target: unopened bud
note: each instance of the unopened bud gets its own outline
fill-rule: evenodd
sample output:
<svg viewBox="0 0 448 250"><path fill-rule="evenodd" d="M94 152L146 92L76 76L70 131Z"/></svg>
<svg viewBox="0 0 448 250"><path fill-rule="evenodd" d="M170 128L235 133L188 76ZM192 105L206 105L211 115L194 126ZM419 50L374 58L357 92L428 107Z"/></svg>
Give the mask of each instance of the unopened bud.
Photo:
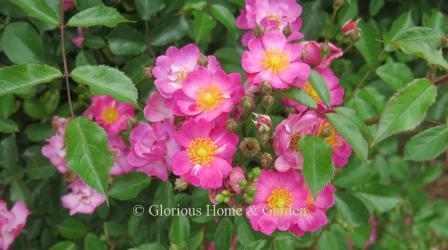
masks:
<svg viewBox="0 0 448 250"><path fill-rule="evenodd" d="M74 172L70 170L66 171L63 175L64 181L68 182L72 182L78 178L77 174Z"/></svg>
<svg viewBox="0 0 448 250"><path fill-rule="evenodd" d="M288 25L284 27L282 31L285 37L287 37L291 35L292 31L290 24L288 22Z"/></svg>
<svg viewBox="0 0 448 250"><path fill-rule="evenodd" d="M229 131L234 131L236 129L237 125L236 121L232 118L229 118L227 121L225 128Z"/></svg>
<svg viewBox="0 0 448 250"><path fill-rule="evenodd" d="M259 25L257 25L254 31L254 35L256 38L260 38L263 37L264 33L264 29L263 26Z"/></svg>
<svg viewBox="0 0 448 250"><path fill-rule="evenodd" d="M240 144L239 149L245 157L252 157L258 154L260 150L260 146L257 140L253 138L244 138Z"/></svg>
<svg viewBox="0 0 448 250"><path fill-rule="evenodd" d="M175 185L174 189L178 191L182 191L186 189L187 189L188 185L188 183L184 180L181 178L177 178L174 183Z"/></svg>
<svg viewBox="0 0 448 250"><path fill-rule="evenodd" d="M260 163L262 168L269 168L271 165L273 161L273 159L272 155L266 152L260 155Z"/></svg>
<svg viewBox="0 0 448 250"><path fill-rule="evenodd" d="M357 21L349 20L342 26L342 31L344 35L344 36L348 37L354 42L358 41L360 39L361 35L361 30L358 25L358 23Z"/></svg>
<svg viewBox="0 0 448 250"><path fill-rule="evenodd" d="M272 87L269 82L265 81L264 80L261 84L261 85L260 89L262 94L271 94L272 92Z"/></svg>
<svg viewBox="0 0 448 250"><path fill-rule="evenodd" d="M208 64L208 59L204 54L200 53L200 56L198 60L198 65L206 67Z"/></svg>
<svg viewBox="0 0 448 250"><path fill-rule="evenodd" d="M318 65L321 63L321 48L320 44L314 41L310 41L306 42L302 42L302 53L301 58L302 56L302 61L308 64L313 66Z"/></svg>
<svg viewBox="0 0 448 250"><path fill-rule="evenodd" d="M244 169L240 167L237 167L233 168L229 175L229 183L231 188L235 193L240 194L242 190L241 189L241 182L246 182L245 177Z"/></svg>
<svg viewBox="0 0 448 250"><path fill-rule="evenodd" d="M244 113L245 113L251 110L252 108L252 104L250 98L251 97L245 96L242 99L241 104L242 102L242 106Z"/></svg>
<svg viewBox="0 0 448 250"><path fill-rule="evenodd" d="M264 134L269 132L271 127L272 127L272 122L270 117L266 115L254 113L253 112L254 118L253 122L257 130L260 134Z"/></svg>
<svg viewBox="0 0 448 250"><path fill-rule="evenodd" d="M143 67L143 73L145 77L149 79L153 78L152 71L153 68L151 67Z"/></svg>
<svg viewBox="0 0 448 250"><path fill-rule="evenodd" d="M275 101L273 96L271 95L267 95L263 97L263 102L265 106L270 107L274 104L274 100Z"/></svg>
<svg viewBox="0 0 448 250"><path fill-rule="evenodd" d="M333 0L333 9L334 7L337 11L344 3L344 0Z"/></svg>
<svg viewBox="0 0 448 250"><path fill-rule="evenodd" d="M326 58L328 55L330 50L329 45L328 43L323 43L321 46L320 50L321 52L321 58Z"/></svg>

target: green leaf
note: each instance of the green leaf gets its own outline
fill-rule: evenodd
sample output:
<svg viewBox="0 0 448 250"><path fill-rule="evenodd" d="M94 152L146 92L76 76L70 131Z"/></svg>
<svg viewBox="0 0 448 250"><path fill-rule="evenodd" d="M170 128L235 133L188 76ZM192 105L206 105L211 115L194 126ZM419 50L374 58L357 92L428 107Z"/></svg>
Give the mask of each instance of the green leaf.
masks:
<svg viewBox="0 0 448 250"><path fill-rule="evenodd" d="M175 244L181 249L187 246L189 240L190 234L190 225L188 219L184 216L177 216L173 218L173 221L170 230L170 242Z"/></svg>
<svg viewBox="0 0 448 250"><path fill-rule="evenodd" d="M204 9L207 5L207 1L205 0L186 0L185 3L182 8L182 11L199 10L200 10Z"/></svg>
<svg viewBox="0 0 448 250"><path fill-rule="evenodd" d="M134 28L130 26L126 25L122 25L112 30L107 38L110 50L111 50L112 54L117 55L136 55L141 53L145 51L147 47L146 40L143 34Z"/></svg>
<svg viewBox="0 0 448 250"><path fill-rule="evenodd" d="M232 228L233 228L231 220L228 218L223 218L219 223L214 234L214 238L215 246L217 250L226 250L230 249L232 238Z"/></svg>
<svg viewBox="0 0 448 250"><path fill-rule="evenodd" d="M144 20L150 20L152 16L154 16L156 13L161 11L166 6L166 2L163 0L136 0L135 2L136 8L140 17Z"/></svg>
<svg viewBox="0 0 448 250"><path fill-rule="evenodd" d="M238 242L242 245L246 247L250 245L251 243L255 241L255 237L254 237L252 228L247 220L244 216L240 216L235 218L235 223L237 224L236 229L236 234L238 238Z"/></svg>
<svg viewBox="0 0 448 250"><path fill-rule="evenodd" d="M182 16L175 18L171 23L167 25L163 31L164 32L160 32L153 36L153 38L151 42L151 44L155 46L159 46L166 45L179 40L183 38L187 33L189 29L189 25L184 16Z"/></svg>
<svg viewBox="0 0 448 250"><path fill-rule="evenodd" d="M113 157L107 146L108 137L105 131L94 122L82 117L79 117L71 120L67 126L66 131L66 136L65 140L67 151L66 161L70 169L79 175L82 180L105 196L106 196L107 182L109 171L113 163Z"/></svg>
<svg viewBox="0 0 448 250"><path fill-rule="evenodd" d="M189 244L188 250L195 250L200 249L202 243L204 238L204 235L202 230L199 230L191 240Z"/></svg>
<svg viewBox="0 0 448 250"><path fill-rule="evenodd" d="M288 88L290 89L280 91L280 95L283 97L284 97L297 101L310 108L315 109L317 108L317 105L313 98L304 91L302 89L296 88Z"/></svg>
<svg viewBox="0 0 448 250"><path fill-rule="evenodd" d="M107 250L107 245L102 241L95 235L91 233L88 233L84 240L84 249L87 250Z"/></svg>
<svg viewBox="0 0 448 250"><path fill-rule="evenodd" d="M396 133L409 130L415 128L424 118L429 107L435 100L437 92L437 88L432 83L432 82L426 79L417 79L410 83L397 94L388 101L381 116L378 129L371 145L374 145Z"/></svg>
<svg viewBox="0 0 448 250"><path fill-rule="evenodd" d="M83 84L89 85L91 90L93 94L98 95L103 95L101 94L109 95L113 97L119 101L129 103L136 104L138 96L137 91L132 81L123 73L117 69L109 67L104 65L90 66L86 65L86 66L77 67L72 71L71 76L76 82Z"/></svg>
<svg viewBox="0 0 448 250"><path fill-rule="evenodd" d="M426 161L434 159L438 156L448 148L448 125L442 125L440 126L434 127L426 130L412 137L407 143L405 147L404 153L406 160L422 161Z"/></svg>
<svg viewBox="0 0 448 250"><path fill-rule="evenodd" d="M25 134L28 139L29 140L35 142L43 141L51 137L53 133L52 129L51 124L47 123L42 124L40 123L34 123L28 125L25 130Z"/></svg>
<svg viewBox="0 0 448 250"><path fill-rule="evenodd" d="M331 180L334 174L332 159L332 148L325 142L323 138L311 136L307 135L300 139L299 144L300 151L304 159L302 171L306 182L315 197L317 197L317 195Z"/></svg>
<svg viewBox="0 0 448 250"><path fill-rule="evenodd" d="M379 212L385 212L393 208L402 201L400 195L400 190L393 186L387 186L379 184L376 184L365 187L358 192L354 194L363 201L365 205Z"/></svg>
<svg viewBox="0 0 448 250"><path fill-rule="evenodd" d="M1 96L1 93L0 95L0 118L5 119L9 117L14 111L15 105L15 98L13 94Z"/></svg>
<svg viewBox="0 0 448 250"><path fill-rule="evenodd" d="M5 168L11 168L15 167L19 159L18 156L18 152L15 135L13 134L5 138L0 141L0 166L2 166Z"/></svg>
<svg viewBox="0 0 448 250"><path fill-rule="evenodd" d="M414 55L427 61L429 64L437 66L445 70L448 70L448 62L444 58L442 52L430 47L427 43L413 42L403 42L395 41L390 43L392 45L401 49L404 53Z"/></svg>
<svg viewBox="0 0 448 250"><path fill-rule="evenodd" d="M43 156L41 152L41 148L37 146L32 146L23 151L22 157L26 163L26 172L27 176L31 179L46 179L53 175L56 171L56 168L50 163L48 159Z"/></svg>
<svg viewBox="0 0 448 250"><path fill-rule="evenodd" d="M31 64L27 65L17 65L4 68L0 68L0 96L12 93L28 88L35 86L42 83L46 83L51 81L62 76L59 70L49 66L45 65L40 65Z"/></svg>
<svg viewBox="0 0 448 250"><path fill-rule="evenodd" d="M337 192L335 197L336 201L335 205L337 210L341 216L344 221L353 227L357 227L362 225L368 223L369 217L369 212L363 203L356 197L350 194L341 192Z"/></svg>
<svg viewBox="0 0 448 250"><path fill-rule="evenodd" d="M111 28L116 26L118 24L124 22L130 22L120 14L115 8L103 6L96 6L82 11L78 13L69 19L67 25L73 27L88 27L102 25L106 26Z"/></svg>
<svg viewBox="0 0 448 250"><path fill-rule="evenodd" d="M369 66L373 66L378 59L381 52L382 46L380 42L380 36L379 32L375 26L371 23L366 23L361 21L358 26L362 29L362 34L361 39L356 42L355 45L358 50L361 54Z"/></svg>
<svg viewBox="0 0 448 250"><path fill-rule="evenodd" d="M439 10L435 9L433 9L429 15L425 13L422 20L424 26L430 28L434 29L442 35L444 35L447 27L448 23L444 14L442 14Z"/></svg>
<svg viewBox="0 0 448 250"><path fill-rule="evenodd" d="M61 224L57 225L57 228L59 232L64 238L71 239L73 240L82 239L86 233L87 229L83 222L77 219L73 218L66 218Z"/></svg>
<svg viewBox="0 0 448 250"><path fill-rule="evenodd" d="M320 98L322 100L328 105L332 104L331 103L330 90L329 92L328 86L324 78L318 73L314 70L312 70L309 78L309 82Z"/></svg>
<svg viewBox="0 0 448 250"><path fill-rule="evenodd" d="M198 43L215 27L216 23L216 22L212 17L205 13L201 11L196 11L194 14L194 30L193 28L195 42Z"/></svg>
<svg viewBox="0 0 448 250"><path fill-rule="evenodd" d="M440 48L443 37L440 33L433 29L425 27L411 27L404 30L402 31L395 37L393 41L395 41L403 43L411 42L420 43L425 43L429 45L429 47L436 49Z"/></svg>
<svg viewBox="0 0 448 250"><path fill-rule="evenodd" d="M162 245L158 243L148 243L135 247L128 249L131 250L166 250L166 248Z"/></svg>
<svg viewBox="0 0 448 250"><path fill-rule="evenodd" d="M359 116L356 111L350 108L344 107L336 107L335 110L337 114L342 115L342 116L356 124L356 125L366 139L367 138L370 142L373 138L373 135L371 130L370 129Z"/></svg>
<svg viewBox="0 0 448 250"><path fill-rule="evenodd" d="M400 63L389 63L379 67L376 71L376 74L383 80L388 84L395 90L398 90L405 86L408 83L414 79L414 78L413 74L411 70L406 64Z"/></svg>
<svg viewBox="0 0 448 250"><path fill-rule="evenodd" d="M0 133L14 133L19 131L17 124L12 120L10 119L6 119L0 118Z"/></svg>
<svg viewBox="0 0 448 250"><path fill-rule="evenodd" d="M303 3L302 17L301 15L303 25L301 31L308 40L314 40L318 39L325 30L326 25L328 17L328 14L322 9L320 1L314 1L310 2Z"/></svg>
<svg viewBox="0 0 448 250"><path fill-rule="evenodd" d="M350 249L344 235L341 232L335 231L326 230L318 240L318 249L321 250L346 250Z"/></svg>
<svg viewBox="0 0 448 250"><path fill-rule="evenodd" d="M328 113L326 116L331 123L336 129L341 136L345 138L352 148L364 163L367 163L368 153L368 144L363 137L356 124L351 121L343 116L336 113Z"/></svg>
<svg viewBox="0 0 448 250"><path fill-rule="evenodd" d="M386 41L390 41L394 40L397 35L404 30L405 30L410 27L414 26L414 24L412 18L412 11L409 11L401 15L392 23L392 27L391 28L384 36L384 40ZM386 44L385 49L385 50L389 52L393 50L391 46Z"/></svg>
<svg viewBox="0 0 448 250"><path fill-rule="evenodd" d="M161 183L155 193L154 197L153 204L158 205L163 205L161 206L166 207L170 208L174 207L174 193L172 184L169 182L163 182L162 185Z"/></svg>
<svg viewBox="0 0 448 250"><path fill-rule="evenodd" d="M77 248L75 244L73 242L69 241L62 241L53 245L50 249L51 250L76 250Z"/></svg>
<svg viewBox="0 0 448 250"><path fill-rule="evenodd" d="M136 197L139 193L139 192L150 184L151 180L146 174L138 172L132 172L127 174L121 175L115 178L111 186L109 194L111 198L115 198L121 200L128 200Z"/></svg>
<svg viewBox="0 0 448 250"><path fill-rule="evenodd" d="M383 8L385 0L376 0L374 1L370 1L369 9L369 13L372 17L374 16Z"/></svg>
<svg viewBox="0 0 448 250"><path fill-rule="evenodd" d="M47 3L46 1L42 0L12 0L10 1L17 5L21 8L31 17L37 18L45 23L50 25L55 26L59 24L59 20L58 16L53 10Z"/></svg>
<svg viewBox="0 0 448 250"><path fill-rule="evenodd" d="M7 57L11 60L10 61L16 64L35 63L42 63L44 60L44 50L43 43L41 38L34 28L29 24L25 22L16 22L8 24L4 31L2 39L2 48ZM4 80L1 77L0 80Z"/></svg>
<svg viewBox="0 0 448 250"><path fill-rule="evenodd" d="M235 18L231 11L224 6L222 5L216 4L212 4L210 8L210 14L217 20L227 28L230 32L233 38L236 39L238 38L238 31L235 24Z"/></svg>

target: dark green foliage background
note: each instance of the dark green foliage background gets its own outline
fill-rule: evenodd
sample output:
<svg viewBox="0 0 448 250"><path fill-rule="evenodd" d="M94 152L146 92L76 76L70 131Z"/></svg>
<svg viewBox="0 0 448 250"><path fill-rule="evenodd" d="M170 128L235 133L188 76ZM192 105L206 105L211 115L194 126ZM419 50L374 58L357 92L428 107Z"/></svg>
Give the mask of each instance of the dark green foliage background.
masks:
<svg viewBox="0 0 448 250"><path fill-rule="evenodd" d="M110 198L110 205L103 204L94 215L78 215L70 217L59 200L67 192L65 180L40 153L40 149L52 133L51 119L54 115L69 117L66 89L62 78L17 93L0 96L0 197L11 203L23 199L32 212L25 229L13 245L13 249L163 249L184 246L192 250L205 237L206 242L215 241L217 249L228 249L230 235L237 235L239 239L238 249L289 249L316 246L320 249L349 249L345 239L350 238L356 248L360 248L370 235L369 216L375 216L378 224L378 239L373 249L448 249L448 174L448 163L443 155L429 162L404 161L404 146L411 136L428 128L445 124L448 112L448 84L439 84L437 101L431 106L423 123L414 130L391 137L370 150L369 165L354 156L345 168L338 169L334 181L338 190L336 207L328 212L331 225L322 232L310 233L299 239L288 233L278 233L268 236L253 232L245 219L232 217L222 220L210 217L174 218L144 216L138 217L131 214L135 204L162 204L167 207L174 206L203 207L210 202L207 191L191 188L183 192L174 191L171 183L152 179L150 184L136 175L128 180L139 180L145 188L136 196L127 194ZM168 46L181 46L196 41L204 54L214 54L228 72L243 72L240 64L243 48L240 43L242 32L236 29L234 22L244 4L242 0L135 0L119 1L77 0L76 9L66 13L65 21L78 12L97 5L112 6L132 22L122 23L113 28L97 26L84 29L86 40L82 49L76 48L70 41L76 34L76 28L66 27L66 50L69 72L78 66L102 64L118 68L131 78L138 90L140 107L144 106L148 93L154 88L152 80L144 75L145 67L150 67L158 55L163 54ZM322 41L328 36L332 42L342 41L341 47L347 50L345 56L332 64L346 92L346 106L355 110L359 119L371 124L376 123L388 99L413 79L424 77L432 70L426 61L403 53L382 42L391 40L399 31L411 26L429 26L444 35L448 27L448 2L441 0L348 0L339 11L333 24L328 26L332 11L332 1L328 0L300 1L303 6L302 20L305 39ZM43 63L62 70L62 61L59 28L27 16L23 10L8 0L0 0L0 67L28 63ZM71 81L70 85L75 112L79 115L89 106L91 95L88 87ZM340 28L350 18L361 18L362 38L354 47L348 39L342 40ZM59 0L40 0L46 3L59 14ZM282 119L282 113L275 113L274 120ZM438 77L444 71L437 71Z"/></svg>

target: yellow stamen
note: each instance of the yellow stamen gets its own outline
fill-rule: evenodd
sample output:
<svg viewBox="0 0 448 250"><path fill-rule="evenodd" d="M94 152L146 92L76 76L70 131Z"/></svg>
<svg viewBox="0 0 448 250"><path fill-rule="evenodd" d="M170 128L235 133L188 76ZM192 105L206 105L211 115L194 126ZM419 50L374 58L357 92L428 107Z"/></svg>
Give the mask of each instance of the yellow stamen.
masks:
<svg viewBox="0 0 448 250"><path fill-rule="evenodd" d="M275 73L278 73L284 70L289 64L289 55L279 50L267 50L261 63L262 67L263 67L270 70Z"/></svg>
<svg viewBox="0 0 448 250"><path fill-rule="evenodd" d="M286 215L291 207L291 206L293 202L293 196L291 192L288 189L284 188L275 188L270 195L267 200L267 203L272 213L276 215Z"/></svg>
<svg viewBox="0 0 448 250"><path fill-rule="evenodd" d="M219 106L224 100L223 94L221 88L215 85L209 85L209 86L199 89L196 95L196 103L200 109L210 110L213 109Z"/></svg>
<svg viewBox="0 0 448 250"><path fill-rule="evenodd" d="M113 106L108 106L103 110L101 114L102 118L105 122L106 124L110 124L115 122L116 121L117 121L120 115L118 110Z"/></svg>
<svg viewBox="0 0 448 250"><path fill-rule="evenodd" d="M341 141L338 139L339 135L334 127L327 121L325 121L320 124L320 125L317 132L317 136L323 137L326 142L332 146L339 146L341 145Z"/></svg>
<svg viewBox="0 0 448 250"><path fill-rule="evenodd" d="M290 148L295 151L299 151L299 148L298 143L301 137L300 138L300 134L297 133L293 135L290 142Z"/></svg>
<svg viewBox="0 0 448 250"><path fill-rule="evenodd" d="M177 73L176 81L182 83L188 74L188 72L186 71L181 71Z"/></svg>
<svg viewBox="0 0 448 250"><path fill-rule="evenodd" d="M197 138L193 140L189 143L189 144L186 151L189 158L192 163L196 165L205 165L210 164L214 156L217 152L218 146L217 147L211 139L212 138Z"/></svg>

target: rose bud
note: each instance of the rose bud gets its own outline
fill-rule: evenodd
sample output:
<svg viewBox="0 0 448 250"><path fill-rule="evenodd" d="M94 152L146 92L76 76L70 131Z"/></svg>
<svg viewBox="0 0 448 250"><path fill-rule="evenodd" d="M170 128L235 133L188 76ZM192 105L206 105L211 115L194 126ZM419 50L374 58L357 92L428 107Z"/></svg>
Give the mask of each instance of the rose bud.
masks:
<svg viewBox="0 0 448 250"><path fill-rule="evenodd" d="M358 25L358 23L357 21L349 20L342 26L342 30L345 36L349 37L352 41L356 41L360 39L360 31L361 31Z"/></svg>
<svg viewBox="0 0 448 250"><path fill-rule="evenodd" d="M69 11L73 9L75 5L75 0L64 0L63 2L63 6L64 12Z"/></svg>
<svg viewBox="0 0 448 250"><path fill-rule="evenodd" d="M72 44L73 44L78 48L82 48L82 47L84 43L85 39L83 31L84 30L80 27L78 27L77 32L77 36L71 39Z"/></svg>
<svg viewBox="0 0 448 250"><path fill-rule="evenodd" d="M186 189L187 189L188 185L188 183L184 180L181 178L177 178L174 183L175 185L174 189L178 191L182 191Z"/></svg>
<svg viewBox="0 0 448 250"><path fill-rule="evenodd" d="M244 138L240 144L239 149L245 157L252 157L258 154L260 150L260 146L258 141L256 139L252 138Z"/></svg>
<svg viewBox="0 0 448 250"><path fill-rule="evenodd" d="M312 41L308 41L310 42L304 42L303 44L302 55L302 61L312 66L319 65L321 61L321 47L318 42Z"/></svg>
<svg viewBox="0 0 448 250"><path fill-rule="evenodd" d="M269 131L272 126L271 118L269 116L261 114L253 113L253 114L255 118L253 121L254 124L257 130L260 134L263 134L269 132Z"/></svg>
<svg viewBox="0 0 448 250"><path fill-rule="evenodd" d="M243 168L239 167L234 167L236 168L233 168L229 175L229 183L231 188L235 193L240 194L242 190L240 184L243 181L245 181L245 177Z"/></svg>

